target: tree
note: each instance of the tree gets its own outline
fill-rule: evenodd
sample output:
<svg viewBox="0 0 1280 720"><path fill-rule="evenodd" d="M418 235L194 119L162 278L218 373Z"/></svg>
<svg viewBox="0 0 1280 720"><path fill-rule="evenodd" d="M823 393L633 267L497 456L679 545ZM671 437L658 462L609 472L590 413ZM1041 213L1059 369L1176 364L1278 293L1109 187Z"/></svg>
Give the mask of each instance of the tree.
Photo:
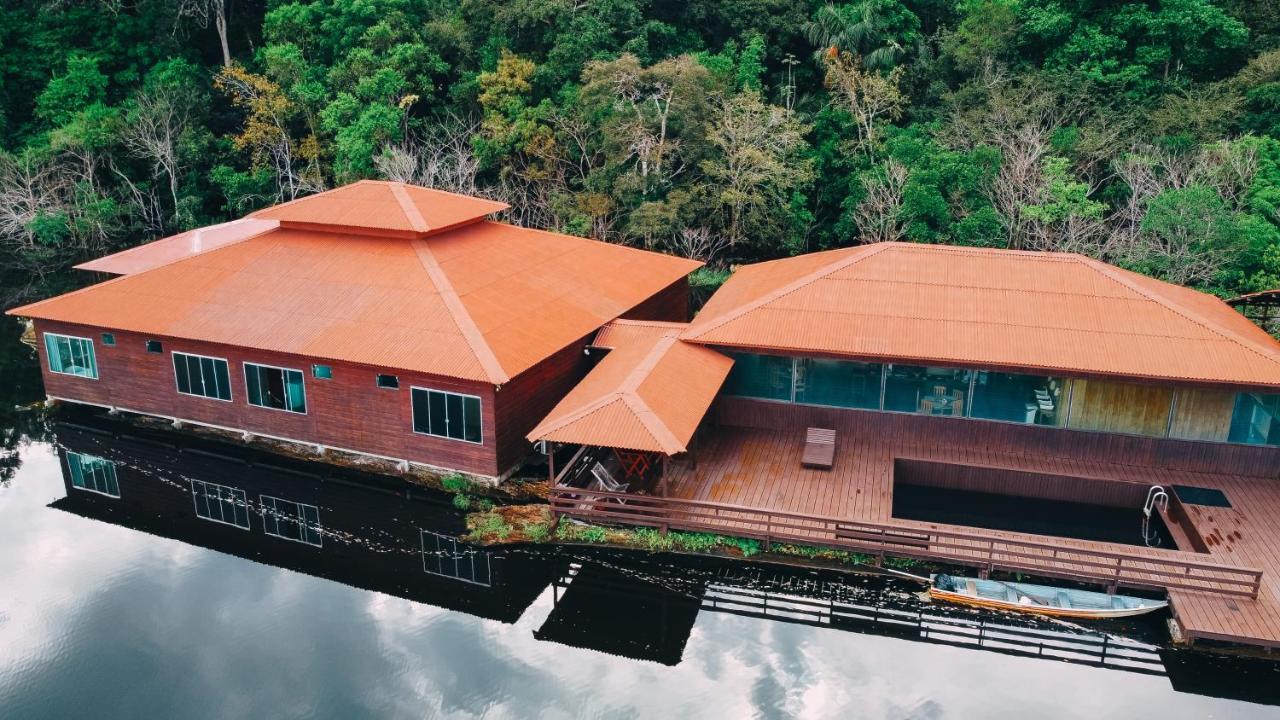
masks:
<svg viewBox="0 0 1280 720"><path fill-rule="evenodd" d="M819 58L830 57L845 53L859 57L861 65L871 70L888 70L897 65L908 51L921 41L919 18L898 0L860 0L853 3L837 5L829 3L821 6L814 12L812 20L806 23L803 29L810 42L817 47L815 56Z"/></svg>
<svg viewBox="0 0 1280 720"><path fill-rule="evenodd" d="M319 145L313 135L298 143L291 135L291 123L298 109L276 83L263 76L251 73L236 64L221 71L215 78L215 86L230 96L234 105L246 112L244 128L233 139L236 148L250 151L253 167L272 169L275 180L275 195L277 200L292 200L303 194L323 189L324 184L317 167Z"/></svg>
<svg viewBox="0 0 1280 720"><path fill-rule="evenodd" d="M859 240L865 243L899 241L904 237L907 218L903 215L903 189L907 181L908 171L903 165L889 159L882 166L879 173L864 175L862 179L864 194L854 211L854 218L860 233Z"/></svg>
<svg viewBox="0 0 1280 720"><path fill-rule="evenodd" d="M882 74L865 70L857 57L846 53L826 59L826 85L841 108L850 113L854 120L857 133L855 149L864 152L868 158L874 158L880 134L880 123L899 117L908 100L899 87L903 71L898 69Z"/></svg>
<svg viewBox="0 0 1280 720"><path fill-rule="evenodd" d="M731 247L740 244L754 231L758 243L769 234L785 229L785 215L790 203L790 195L812 180L811 163L801 157L806 145L803 137L808 128L783 108L766 104L756 92L745 92L726 98L719 103L716 120L709 129L708 139L717 152L701 164L712 194L724 215L725 234Z"/></svg>

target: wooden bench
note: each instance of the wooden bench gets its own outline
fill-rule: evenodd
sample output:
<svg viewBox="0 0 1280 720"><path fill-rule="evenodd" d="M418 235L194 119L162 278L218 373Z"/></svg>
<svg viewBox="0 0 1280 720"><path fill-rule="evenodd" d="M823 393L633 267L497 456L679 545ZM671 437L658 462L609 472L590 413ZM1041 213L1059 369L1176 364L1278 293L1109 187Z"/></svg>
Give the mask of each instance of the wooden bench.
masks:
<svg viewBox="0 0 1280 720"><path fill-rule="evenodd" d="M836 436L836 431L832 429L814 428L807 428L806 442L801 461L802 467L821 469L831 469L834 459Z"/></svg>

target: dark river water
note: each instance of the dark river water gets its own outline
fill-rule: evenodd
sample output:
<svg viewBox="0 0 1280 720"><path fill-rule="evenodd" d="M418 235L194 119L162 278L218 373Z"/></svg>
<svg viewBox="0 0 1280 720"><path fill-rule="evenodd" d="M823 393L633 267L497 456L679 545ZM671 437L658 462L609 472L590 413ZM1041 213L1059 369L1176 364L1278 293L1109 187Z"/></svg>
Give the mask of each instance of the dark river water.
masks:
<svg viewBox="0 0 1280 720"><path fill-rule="evenodd" d="M757 564L572 548L486 552L453 542L461 523L445 498L410 493L396 482L288 462L236 448L67 415L52 419L13 406L41 396L29 353L6 337L0 345L0 428L0 685L0 718L360 718L364 717L621 718L1280 718L1280 673L1275 662L1226 658L1167 648L1163 617L1086 632L1073 626L940 607L920 601L911 582ZM315 507L321 528L307 543L268 534L270 497ZM66 452L116 462L114 493L100 494L71 487ZM215 523L198 515L193 487L243 490L243 512Z"/></svg>

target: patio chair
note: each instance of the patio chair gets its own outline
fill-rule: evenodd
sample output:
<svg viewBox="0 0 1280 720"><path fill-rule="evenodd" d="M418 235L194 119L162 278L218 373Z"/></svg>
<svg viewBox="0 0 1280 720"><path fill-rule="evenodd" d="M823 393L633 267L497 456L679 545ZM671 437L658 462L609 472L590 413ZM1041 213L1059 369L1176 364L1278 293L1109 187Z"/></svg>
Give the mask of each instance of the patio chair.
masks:
<svg viewBox="0 0 1280 720"><path fill-rule="evenodd" d="M833 465L836 439L836 431L832 429L814 428L807 428L806 441L801 460L802 467L830 470Z"/></svg>

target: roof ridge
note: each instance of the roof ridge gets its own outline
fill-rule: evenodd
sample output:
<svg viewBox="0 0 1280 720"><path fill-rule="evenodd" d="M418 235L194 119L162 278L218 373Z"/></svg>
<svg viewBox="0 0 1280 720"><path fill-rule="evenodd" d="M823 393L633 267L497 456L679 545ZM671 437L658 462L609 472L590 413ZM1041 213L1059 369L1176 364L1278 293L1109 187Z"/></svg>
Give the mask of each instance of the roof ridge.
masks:
<svg viewBox="0 0 1280 720"><path fill-rule="evenodd" d="M1118 268L1114 268L1096 259L1078 255L1078 260L1114 282L1124 286L1153 302L1161 305L1186 319L1227 340L1232 341L1244 348L1251 351L1265 359L1280 365L1280 356L1272 349L1258 344L1252 339L1208 321L1198 312L1188 308L1178 301L1143 287L1139 284L1117 272Z"/></svg>
<svg viewBox="0 0 1280 720"><path fill-rule="evenodd" d="M390 191L415 232L426 232L431 229L419 210L409 197L404 182L394 182L387 185Z"/></svg>
<svg viewBox="0 0 1280 720"><path fill-rule="evenodd" d="M851 248L854 252L793 281L731 311L711 320L707 326L698 328L694 333L692 326L681 335L688 339L695 339L744 315L804 287L828 275L893 247L894 243L877 243Z"/></svg>
<svg viewBox="0 0 1280 720"><path fill-rule="evenodd" d="M510 381L509 377L462 302L431 250L428 243L421 239L415 239L410 242L419 260L439 293L455 323L490 381L496 384L500 384Z"/></svg>

